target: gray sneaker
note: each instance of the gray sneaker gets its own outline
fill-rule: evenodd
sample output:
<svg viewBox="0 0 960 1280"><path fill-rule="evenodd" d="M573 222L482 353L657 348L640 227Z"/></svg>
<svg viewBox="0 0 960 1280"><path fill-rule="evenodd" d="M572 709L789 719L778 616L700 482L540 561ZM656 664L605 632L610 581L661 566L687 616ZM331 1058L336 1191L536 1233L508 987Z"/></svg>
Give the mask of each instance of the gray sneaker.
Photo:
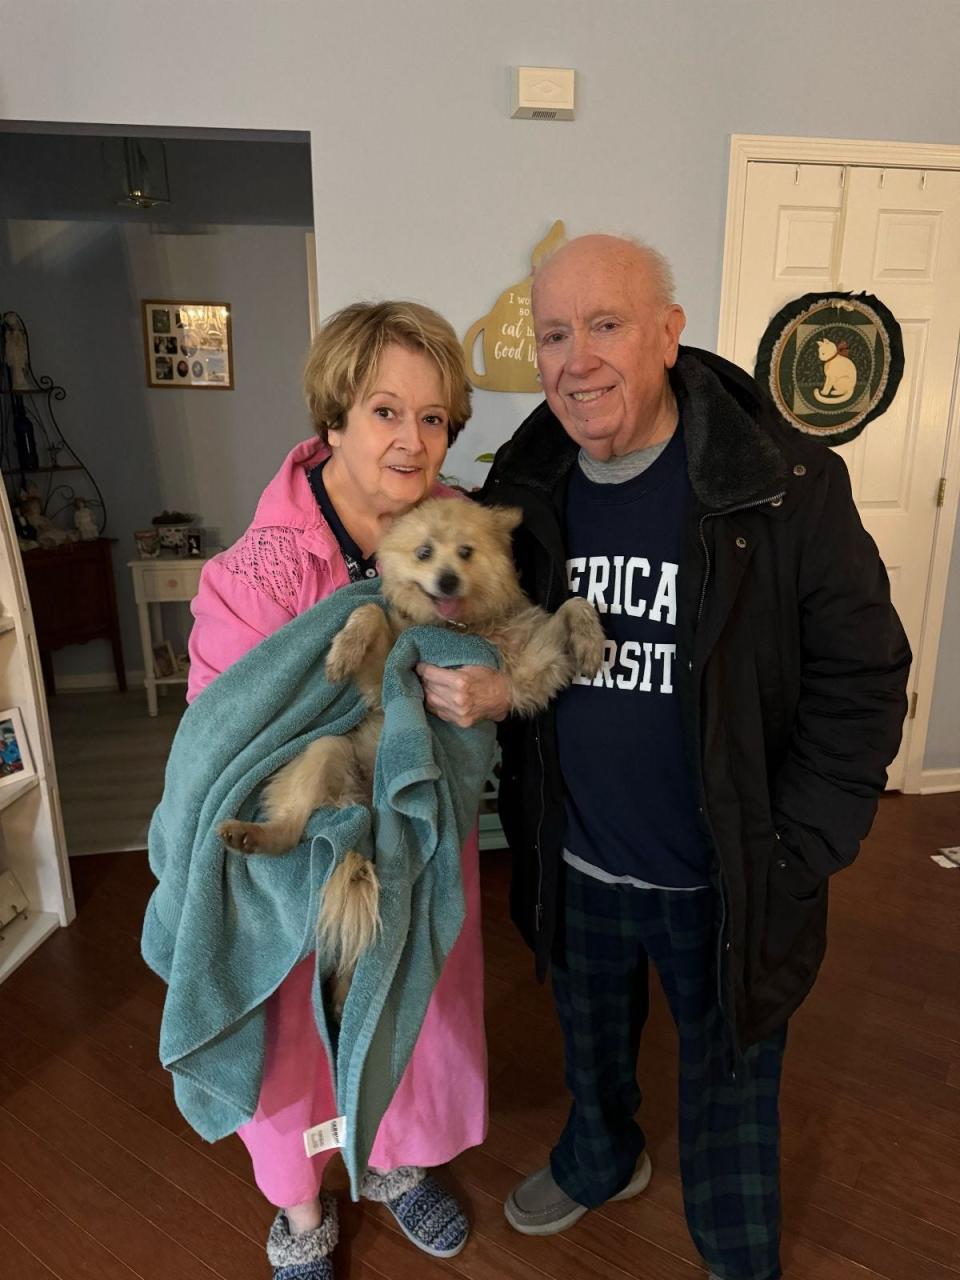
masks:
<svg viewBox="0 0 960 1280"><path fill-rule="evenodd" d="M518 1232L529 1235L544 1236L560 1233L575 1224L589 1210L570 1197L555 1183L549 1164L528 1177L514 1188L505 1202L504 1210L507 1221ZM652 1176L652 1164L645 1150L641 1156L630 1183L611 1200L625 1200L644 1192Z"/></svg>

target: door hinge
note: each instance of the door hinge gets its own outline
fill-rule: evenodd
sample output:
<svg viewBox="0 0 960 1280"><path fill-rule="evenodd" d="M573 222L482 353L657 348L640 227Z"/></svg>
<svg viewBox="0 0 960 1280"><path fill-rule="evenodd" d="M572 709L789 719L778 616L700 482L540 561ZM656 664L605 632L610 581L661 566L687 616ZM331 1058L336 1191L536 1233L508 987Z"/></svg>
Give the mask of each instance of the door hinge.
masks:
<svg viewBox="0 0 960 1280"><path fill-rule="evenodd" d="M913 691L910 696L908 719L912 720L916 717L918 698L918 691Z"/></svg>
<svg viewBox="0 0 960 1280"><path fill-rule="evenodd" d="M939 508L944 505L947 482L947 477L941 477L939 481L937 492L936 506Z"/></svg>

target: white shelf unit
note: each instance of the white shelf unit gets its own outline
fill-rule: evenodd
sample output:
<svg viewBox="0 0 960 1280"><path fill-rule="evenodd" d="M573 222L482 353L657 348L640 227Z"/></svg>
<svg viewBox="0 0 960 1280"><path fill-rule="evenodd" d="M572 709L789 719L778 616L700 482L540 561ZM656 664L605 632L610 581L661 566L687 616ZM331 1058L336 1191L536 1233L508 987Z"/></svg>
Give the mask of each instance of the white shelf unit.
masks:
<svg viewBox="0 0 960 1280"><path fill-rule="evenodd" d="M36 774L0 787L0 871L12 870L27 897L30 910L0 931L0 983L53 932L73 919L75 911L45 697L32 614L8 499L4 487L0 484L0 708L19 708Z"/></svg>
<svg viewBox="0 0 960 1280"><path fill-rule="evenodd" d="M0 793L0 813L33 788L39 785L39 777L28 777L7 784Z"/></svg>

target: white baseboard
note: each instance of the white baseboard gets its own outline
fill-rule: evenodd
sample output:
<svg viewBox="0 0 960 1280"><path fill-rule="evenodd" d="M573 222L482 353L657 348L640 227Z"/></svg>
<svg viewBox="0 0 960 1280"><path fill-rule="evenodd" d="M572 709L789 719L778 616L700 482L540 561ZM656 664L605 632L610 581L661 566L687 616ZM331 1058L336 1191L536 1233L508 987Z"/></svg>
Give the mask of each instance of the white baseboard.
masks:
<svg viewBox="0 0 960 1280"><path fill-rule="evenodd" d="M55 672L56 690L65 692L74 691L116 691L117 687L116 675L112 668L104 671L84 674L62 675ZM144 676L143 671L133 671L127 670L127 690L134 689L139 690L143 688Z"/></svg>
<svg viewBox="0 0 960 1280"><path fill-rule="evenodd" d="M118 845L112 842L106 842L103 848L95 847L76 850L68 848L68 857L72 859L78 857L95 856L106 853L143 852L147 846L147 836L145 835L135 842Z"/></svg>
<svg viewBox="0 0 960 1280"><path fill-rule="evenodd" d="M922 771L920 778L919 793L923 795L960 791L960 767L951 769L926 769Z"/></svg>

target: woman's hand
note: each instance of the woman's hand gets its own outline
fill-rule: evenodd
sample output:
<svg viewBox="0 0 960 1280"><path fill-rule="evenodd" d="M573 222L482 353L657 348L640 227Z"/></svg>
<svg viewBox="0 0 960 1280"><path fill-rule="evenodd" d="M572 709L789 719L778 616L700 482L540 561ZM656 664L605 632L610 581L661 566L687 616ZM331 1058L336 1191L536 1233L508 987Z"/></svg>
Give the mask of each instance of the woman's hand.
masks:
<svg viewBox="0 0 960 1280"><path fill-rule="evenodd" d="M427 710L442 719L463 728L467 728L484 719L500 721L506 717L510 706L508 681L502 673L483 666L469 665L457 668L445 668L420 662L415 669L422 682Z"/></svg>

